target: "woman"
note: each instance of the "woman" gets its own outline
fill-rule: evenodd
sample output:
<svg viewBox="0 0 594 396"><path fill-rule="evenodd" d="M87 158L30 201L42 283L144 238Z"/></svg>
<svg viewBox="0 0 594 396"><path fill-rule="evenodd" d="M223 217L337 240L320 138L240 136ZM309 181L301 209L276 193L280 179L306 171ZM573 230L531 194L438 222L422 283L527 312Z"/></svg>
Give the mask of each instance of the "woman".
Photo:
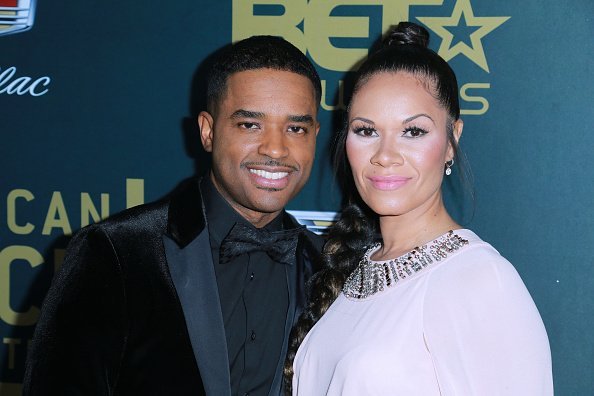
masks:
<svg viewBox="0 0 594 396"><path fill-rule="evenodd" d="M295 329L286 370L287 377L292 379L293 395L480 395L549 395L553 393L550 353L546 332L536 307L515 269L492 247L469 230L461 228L450 216L444 206L440 189L444 175L450 175L464 123L459 118L458 88L455 75L445 61L427 47L429 35L423 27L401 22L389 36L384 47L370 57L358 71L348 114L348 125L337 138L338 162L346 172L343 179L356 187L340 220L333 229L324 251L325 269L316 275L311 285L311 300Z"/></svg>

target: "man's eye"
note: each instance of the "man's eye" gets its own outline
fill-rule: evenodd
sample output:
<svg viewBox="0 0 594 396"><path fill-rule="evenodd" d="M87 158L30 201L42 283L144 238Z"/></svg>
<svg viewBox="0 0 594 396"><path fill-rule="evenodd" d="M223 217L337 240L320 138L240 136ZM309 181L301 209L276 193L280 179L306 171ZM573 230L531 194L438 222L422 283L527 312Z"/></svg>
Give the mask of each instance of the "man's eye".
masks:
<svg viewBox="0 0 594 396"><path fill-rule="evenodd" d="M238 124L240 128L245 129L258 129L259 127L260 126L256 123L244 122Z"/></svg>
<svg viewBox="0 0 594 396"><path fill-rule="evenodd" d="M288 129L289 132L299 134L303 134L307 132L307 129L301 126L290 126Z"/></svg>

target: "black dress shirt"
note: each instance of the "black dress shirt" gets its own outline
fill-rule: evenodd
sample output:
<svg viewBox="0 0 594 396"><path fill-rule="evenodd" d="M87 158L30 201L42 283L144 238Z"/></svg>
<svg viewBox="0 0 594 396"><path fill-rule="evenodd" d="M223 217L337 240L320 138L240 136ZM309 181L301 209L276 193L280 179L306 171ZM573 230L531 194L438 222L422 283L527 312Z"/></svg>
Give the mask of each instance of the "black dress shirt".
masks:
<svg viewBox="0 0 594 396"><path fill-rule="evenodd" d="M286 264L276 263L265 252L256 252L239 255L223 265L219 263L219 251L221 243L236 222L254 227L236 212L224 199L216 189L209 177L204 177L201 184L210 238L210 242L225 330L230 367L231 390L233 395L267 396L269 392L280 357L284 336L284 330L289 301ZM278 231L283 229L283 212L264 227L270 231Z"/></svg>

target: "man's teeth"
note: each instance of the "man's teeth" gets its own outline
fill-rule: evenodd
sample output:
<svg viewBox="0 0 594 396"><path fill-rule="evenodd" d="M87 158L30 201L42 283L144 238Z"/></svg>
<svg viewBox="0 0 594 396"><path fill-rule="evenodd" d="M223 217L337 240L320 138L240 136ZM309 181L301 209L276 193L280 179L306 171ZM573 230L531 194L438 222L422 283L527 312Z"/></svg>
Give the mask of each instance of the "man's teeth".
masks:
<svg viewBox="0 0 594 396"><path fill-rule="evenodd" d="M269 172L262 170L254 169L250 169L250 172L264 178L274 180L283 178L287 176L289 172Z"/></svg>

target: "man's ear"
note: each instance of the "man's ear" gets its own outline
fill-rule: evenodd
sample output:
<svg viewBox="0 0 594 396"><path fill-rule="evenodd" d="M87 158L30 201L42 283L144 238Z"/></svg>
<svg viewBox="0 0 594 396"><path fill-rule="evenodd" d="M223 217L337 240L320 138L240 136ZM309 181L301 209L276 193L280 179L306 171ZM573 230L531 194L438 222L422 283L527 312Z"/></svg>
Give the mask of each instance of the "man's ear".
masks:
<svg viewBox="0 0 594 396"><path fill-rule="evenodd" d="M459 141L461 137L463 129L463 122L460 118L454 122L453 129L453 134L456 144L459 144ZM450 143L449 146L447 156L447 161L449 161L454 158L454 149Z"/></svg>
<svg viewBox="0 0 594 396"><path fill-rule="evenodd" d="M212 152L213 138L214 124L214 120L211 114L205 111L201 111L198 116L197 121L200 131L200 135L202 144L206 152Z"/></svg>

